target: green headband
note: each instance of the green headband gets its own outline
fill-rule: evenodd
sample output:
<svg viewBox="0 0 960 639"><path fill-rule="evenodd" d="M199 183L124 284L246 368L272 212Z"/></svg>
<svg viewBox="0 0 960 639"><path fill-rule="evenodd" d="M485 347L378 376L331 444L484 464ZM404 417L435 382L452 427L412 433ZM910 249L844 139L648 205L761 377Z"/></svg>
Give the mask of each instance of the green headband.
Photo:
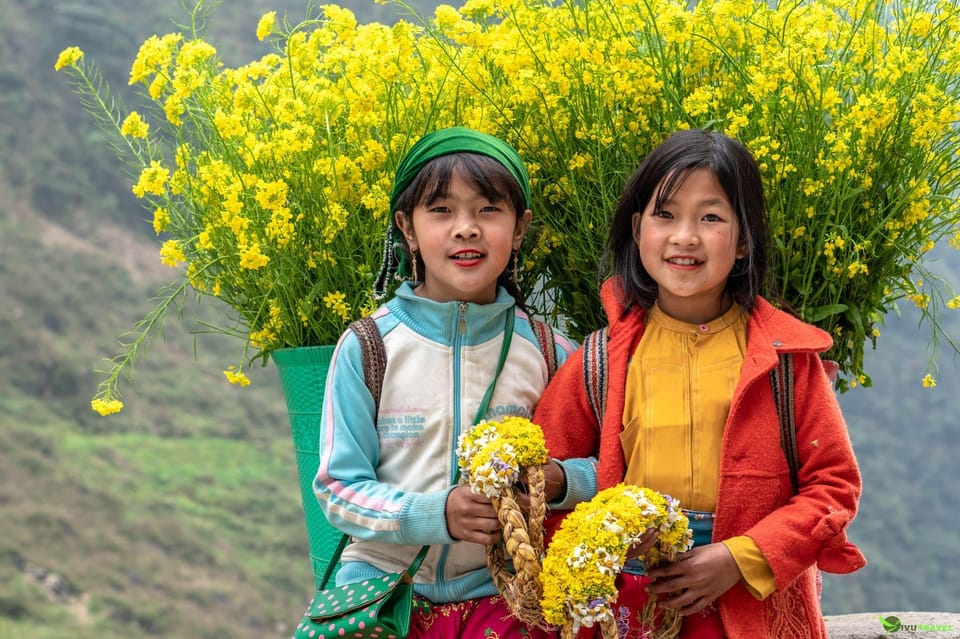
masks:
<svg viewBox="0 0 960 639"><path fill-rule="evenodd" d="M416 142L402 159L396 171L393 187L390 198L390 216L396 212L397 200L425 165L438 157L458 153L473 153L488 156L503 165L517 181L523 193L526 207L530 206L531 195L528 174L523 162L516 150L505 142L495 137L463 127L452 127L429 133Z"/></svg>
<svg viewBox="0 0 960 639"><path fill-rule="evenodd" d="M531 199L529 176L522 160L514 148L496 137L463 127L451 127L426 134L414 144L402 159L396 171L390 198L389 222L385 239L381 268L374 286L375 296L380 299L384 296L390 279L395 272L402 277L408 276L410 268L402 252L398 248L400 244L399 233L394 217L399 197L413 181L426 164L439 157L459 153L474 153L492 158L505 167L518 183L523 194L525 207L529 208Z"/></svg>

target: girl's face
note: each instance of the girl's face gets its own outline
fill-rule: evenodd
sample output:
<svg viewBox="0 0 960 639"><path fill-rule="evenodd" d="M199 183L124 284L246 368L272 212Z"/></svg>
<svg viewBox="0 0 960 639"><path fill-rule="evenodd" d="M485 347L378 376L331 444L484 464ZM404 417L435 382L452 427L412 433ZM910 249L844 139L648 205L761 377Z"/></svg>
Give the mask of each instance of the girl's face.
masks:
<svg viewBox="0 0 960 639"><path fill-rule="evenodd" d="M518 250L531 217L529 209L519 218L511 204L506 200L494 202L474 189L470 184L455 173L451 178L447 192L433 201L419 203L409 217L400 212L395 213L396 223L404 234L410 248L424 265L424 282L416 289L419 295L439 302L462 301L484 304L495 301L498 277L506 268L514 251Z"/></svg>
<svg viewBox="0 0 960 639"><path fill-rule="evenodd" d="M745 247L739 242L739 225L736 213L712 171L705 167L689 172L675 191L665 199L660 210L654 209L662 184L643 210L633 215L633 232L643 267L658 285L657 303L664 312L677 319L692 323L705 323L725 313L732 303L724 294L728 278L736 259L746 255Z"/></svg>

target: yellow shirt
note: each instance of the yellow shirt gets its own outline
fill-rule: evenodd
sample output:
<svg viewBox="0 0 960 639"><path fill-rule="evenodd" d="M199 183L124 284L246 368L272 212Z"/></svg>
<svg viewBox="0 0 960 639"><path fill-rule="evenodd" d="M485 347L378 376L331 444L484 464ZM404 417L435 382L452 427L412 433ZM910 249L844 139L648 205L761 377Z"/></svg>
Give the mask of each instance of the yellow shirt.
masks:
<svg viewBox="0 0 960 639"><path fill-rule="evenodd" d="M655 306L646 314L644 334L629 365L623 418L624 428L621 438L626 464L625 483L648 487L676 498L685 509L713 512L716 507L723 431L747 346L746 313L735 304L727 313L706 324L691 324L671 318ZM753 539L743 536L723 541L734 557L748 587L756 597L763 598L775 590L775 582L769 566Z"/></svg>

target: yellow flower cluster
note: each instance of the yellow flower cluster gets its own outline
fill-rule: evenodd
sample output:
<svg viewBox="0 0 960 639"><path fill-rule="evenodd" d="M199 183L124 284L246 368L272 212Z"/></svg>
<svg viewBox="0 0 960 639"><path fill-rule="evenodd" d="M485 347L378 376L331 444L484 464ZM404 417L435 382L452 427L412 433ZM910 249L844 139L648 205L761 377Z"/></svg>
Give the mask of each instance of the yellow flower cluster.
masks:
<svg viewBox="0 0 960 639"><path fill-rule="evenodd" d="M511 416L498 421L482 421L460 436L457 449L458 463L463 480L471 486L473 492L491 497L500 497L504 488L513 486L525 469L546 463L548 456L542 431L538 426L526 418Z"/></svg>
<svg viewBox="0 0 960 639"><path fill-rule="evenodd" d="M459 9L446 4L418 22L359 24L349 9L326 3L298 25L266 12L249 35L275 44L275 52L229 69L201 34L177 32L147 37L132 64L129 80L150 98L137 112L106 114L138 174L133 191L155 215L154 228L182 250L183 283L232 307L258 356L283 347L332 344L352 319L375 305L372 293L394 169L405 152L424 132L455 124L499 136L518 148L531 174L536 227L526 242L520 285L547 316L562 317L575 339L604 323L594 280L581 274L597 272L611 213L626 178L653 147L678 127L716 128L742 139L758 158L766 186L774 234L771 289L807 320L843 337L829 354L853 380L862 375L864 342L926 267L921 257L942 241L960 246L960 207L953 196L960 187L960 138L955 127L960 101L960 4L922 0L770 3L749 0L561 0L555 1L467 0ZM71 46L55 62L83 91L97 93L96 70ZM119 371L130 361L122 356L97 397L114 399ZM944 290L926 310L935 327L939 301L957 295Z"/></svg>
<svg viewBox="0 0 960 639"><path fill-rule="evenodd" d="M574 635L579 627L612 621L615 615L611 607L617 596L616 577L621 571L629 549L648 529L659 529L657 544L646 557L649 566L672 561L692 546L693 542L686 515L681 512L678 501L646 488L619 484L599 492L591 501L581 503L564 519L548 547L541 574L544 618L549 623L559 626L572 623Z"/></svg>
<svg viewBox="0 0 960 639"><path fill-rule="evenodd" d="M231 367L223 371L224 375L231 384L235 384L243 387L250 384L249 378L240 370L235 367Z"/></svg>
<svg viewBox="0 0 960 639"><path fill-rule="evenodd" d="M106 416L112 414L120 412L124 406L120 400L111 400L95 399L91 401L91 408L102 416Z"/></svg>
<svg viewBox="0 0 960 639"><path fill-rule="evenodd" d="M911 290L910 277L927 269L921 257L942 241L956 243L960 209L953 194L960 188L960 137L954 125L960 112L960 48L951 45L960 35L960 4L914 0L844 4L826 0L798 3L758 3L751 0L564 1L549 3L502 0L439 9L426 33L448 53L446 87L461 109L458 121L504 137L518 147L530 167L539 230L524 263L545 285L546 310L564 318L575 338L604 323L595 285L579 275L597 271L610 216L625 179L649 150L676 128L717 128L744 141L758 159L765 183L774 234L769 295L783 299L804 318L844 337L827 356L839 361L847 380L864 379L863 350L885 315ZM939 300L955 297L948 282Z"/></svg>

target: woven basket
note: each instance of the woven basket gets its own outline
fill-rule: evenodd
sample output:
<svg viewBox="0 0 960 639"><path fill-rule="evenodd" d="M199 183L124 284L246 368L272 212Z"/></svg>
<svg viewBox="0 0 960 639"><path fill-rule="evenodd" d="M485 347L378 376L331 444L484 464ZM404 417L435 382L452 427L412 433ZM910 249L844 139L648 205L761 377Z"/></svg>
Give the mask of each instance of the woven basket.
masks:
<svg viewBox="0 0 960 639"><path fill-rule="evenodd" d="M277 367L288 410L290 430L294 446L312 570L316 587L322 587L322 577L342 534L327 522L313 490L313 484L319 465L319 432L326 379L334 345L292 348L273 351L271 357Z"/></svg>

